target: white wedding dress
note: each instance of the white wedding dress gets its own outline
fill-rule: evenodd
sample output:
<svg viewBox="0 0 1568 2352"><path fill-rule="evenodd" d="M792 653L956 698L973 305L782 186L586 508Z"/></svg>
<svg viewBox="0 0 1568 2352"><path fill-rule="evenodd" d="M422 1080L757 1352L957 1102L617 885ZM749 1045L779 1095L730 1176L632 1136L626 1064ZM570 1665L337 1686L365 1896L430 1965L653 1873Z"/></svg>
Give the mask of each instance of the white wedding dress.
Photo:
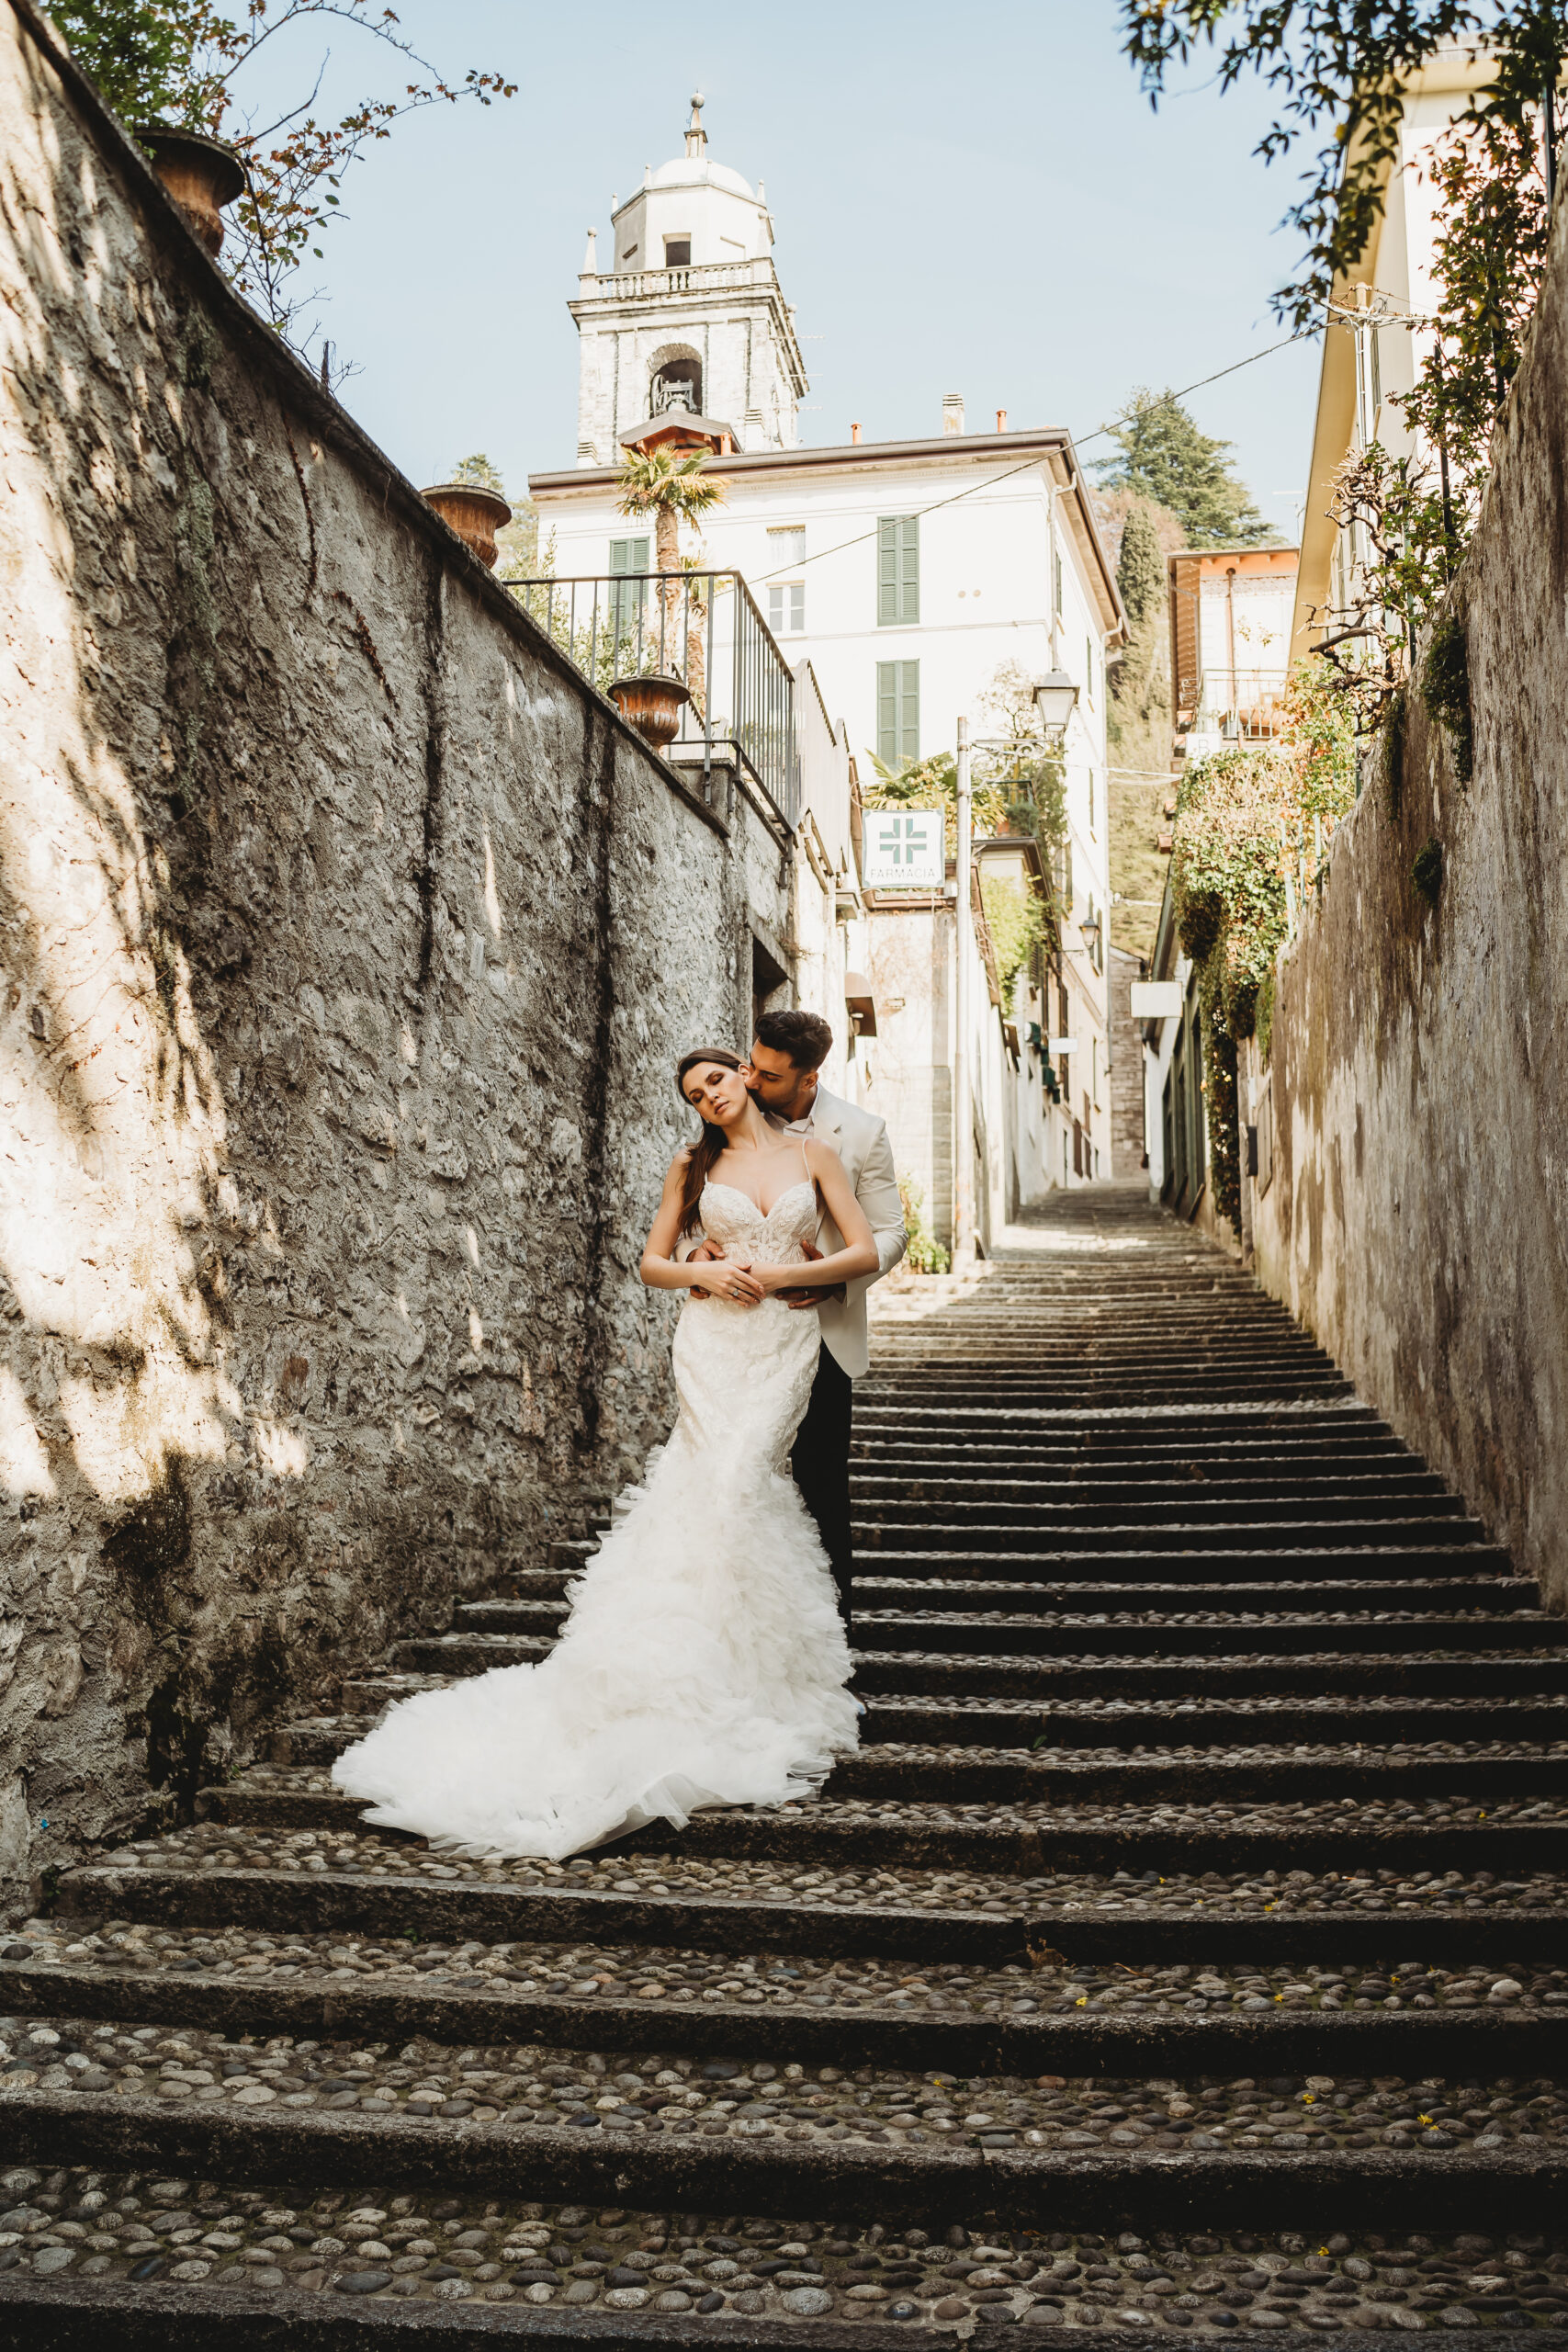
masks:
<svg viewBox="0 0 1568 2352"><path fill-rule="evenodd" d="M788 1469L788 1453L807 1403L819 1355L818 1318L770 1298L750 1307L708 1295L682 1306L671 1352L681 1411L671 1438L615 1506L611 1529L573 1589L570 1613L556 1646L540 1664L504 1668L400 1702L333 1767L335 1785L369 1804L367 1821L415 1832L444 1847L470 1854L560 1859L660 1817L678 1826L704 1805L778 1804L808 1794L857 1740L857 1707L845 1687L852 1669L828 1560ZM818 1216L813 1185L798 1182L764 1216L744 1192L710 1183L700 1205L706 1238L758 1263L800 1263Z"/></svg>

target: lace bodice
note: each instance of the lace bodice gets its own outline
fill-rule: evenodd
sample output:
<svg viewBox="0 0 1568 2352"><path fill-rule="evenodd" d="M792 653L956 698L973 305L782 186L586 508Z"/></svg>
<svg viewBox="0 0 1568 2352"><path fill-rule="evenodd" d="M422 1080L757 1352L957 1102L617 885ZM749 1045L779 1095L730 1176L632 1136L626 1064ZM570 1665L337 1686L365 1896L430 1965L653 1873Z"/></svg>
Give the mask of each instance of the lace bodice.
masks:
<svg viewBox="0 0 1568 2352"><path fill-rule="evenodd" d="M738 1188L711 1181L704 1187L699 1210L705 1237L723 1247L726 1256L740 1253L767 1264L804 1263L803 1243L813 1237L818 1218L814 1182L805 1179L786 1190L765 1215L749 1194Z"/></svg>

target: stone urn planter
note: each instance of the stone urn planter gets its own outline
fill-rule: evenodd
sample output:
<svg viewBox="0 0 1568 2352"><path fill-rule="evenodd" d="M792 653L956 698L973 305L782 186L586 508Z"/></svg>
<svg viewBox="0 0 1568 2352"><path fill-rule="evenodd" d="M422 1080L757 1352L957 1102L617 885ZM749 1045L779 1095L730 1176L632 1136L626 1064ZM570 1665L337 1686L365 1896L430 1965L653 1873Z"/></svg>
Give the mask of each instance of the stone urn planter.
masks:
<svg viewBox="0 0 1568 2352"><path fill-rule="evenodd" d="M504 498L476 484L450 483L427 488L420 493L487 568L494 569L498 556L495 534L513 520L513 511Z"/></svg>
<svg viewBox="0 0 1568 2352"><path fill-rule="evenodd" d="M682 708L691 698L687 688L679 679L662 673L615 679L607 690L623 716L654 749L660 751L676 738L682 723Z"/></svg>
<svg viewBox="0 0 1568 2352"><path fill-rule="evenodd" d="M151 154L153 171L209 255L216 260L221 249L226 230L220 208L235 200L246 185L247 174L235 150L220 141L184 128L153 123L137 127L134 137Z"/></svg>

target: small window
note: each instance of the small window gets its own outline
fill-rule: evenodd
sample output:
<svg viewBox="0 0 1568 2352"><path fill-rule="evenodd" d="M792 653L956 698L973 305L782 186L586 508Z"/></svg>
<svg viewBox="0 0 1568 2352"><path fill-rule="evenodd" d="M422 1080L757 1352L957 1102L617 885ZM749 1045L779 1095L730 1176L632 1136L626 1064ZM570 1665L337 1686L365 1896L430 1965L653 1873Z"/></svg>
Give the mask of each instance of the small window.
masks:
<svg viewBox="0 0 1568 2352"><path fill-rule="evenodd" d="M806 532L804 525L785 526L769 526L768 535L769 569L785 568L803 563L806 559Z"/></svg>
<svg viewBox="0 0 1568 2352"><path fill-rule="evenodd" d="M786 633L798 633L804 630L805 583L801 582L769 584L769 626L775 638Z"/></svg>
<svg viewBox="0 0 1568 2352"><path fill-rule="evenodd" d="M877 662L877 757L887 766L919 759L919 661Z"/></svg>
<svg viewBox="0 0 1568 2352"><path fill-rule="evenodd" d="M666 237L664 241L665 266L670 267L682 267L691 266L692 251L691 237L687 235L683 237Z"/></svg>
<svg viewBox="0 0 1568 2352"><path fill-rule="evenodd" d="M638 250L638 246L635 244L626 250L621 256L621 262L623 266L630 264L635 258Z"/></svg>
<svg viewBox="0 0 1568 2352"><path fill-rule="evenodd" d="M919 516L910 515L878 518L878 591L877 619L879 625L911 625L919 623Z"/></svg>

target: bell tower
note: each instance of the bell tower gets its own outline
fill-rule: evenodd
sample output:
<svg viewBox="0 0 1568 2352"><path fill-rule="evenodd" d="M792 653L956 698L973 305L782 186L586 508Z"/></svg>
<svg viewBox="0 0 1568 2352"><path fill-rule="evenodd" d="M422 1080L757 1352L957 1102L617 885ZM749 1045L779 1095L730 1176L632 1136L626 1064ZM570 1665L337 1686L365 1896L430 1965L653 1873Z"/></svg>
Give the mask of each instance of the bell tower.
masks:
<svg viewBox="0 0 1568 2352"><path fill-rule="evenodd" d="M611 198L608 267L601 271L593 230L570 310L580 334L579 466L617 465L628 435L640 442L653 421L691 414L712 445L754 452L795 447L797 407L807 385L791 308L784 302L772 256L773 229L761 183L754 191L739 173L709 160L701 95L694 96L682 155L644 173L641 187L624 202Z"/></svg>

